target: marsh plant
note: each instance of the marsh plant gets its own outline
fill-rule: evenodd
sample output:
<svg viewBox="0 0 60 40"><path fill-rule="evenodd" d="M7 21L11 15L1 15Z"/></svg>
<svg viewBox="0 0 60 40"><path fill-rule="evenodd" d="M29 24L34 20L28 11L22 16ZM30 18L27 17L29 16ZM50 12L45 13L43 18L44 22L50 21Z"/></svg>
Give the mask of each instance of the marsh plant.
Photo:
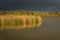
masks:
<svg viewBox="0 0 60 40"><path fill-rule="evenodd" d="M38 25L39 23L38 19L39 20L40 19L36 18L35 19L35 25Z"/></svg>
<svg viewBox="0 0 60 40"><path fill-rule="evenodd" d="M24 23L22 19L15 19L14 21L14 25L17 26L23 26Z"/></svg>
<svg viewBox="0 0 60 40"><path fill-rule="evenodd" d="M0 18L0 29L2 26L2 20Z"/></svg>
<svg viewBox="0 0 60 40"><path fill-rule="evenodd" d="M31 24L30 23L29 19L25 19L25 24L27 25Z"/></svg>
<svg viewBox="0 0 60 40"><path fill-rule="evenodd" d="M12 19L4 19L4 27L9 26L7 27L12 26L13 26L12 21Z"/></svg>
<svg viewBox="0 0 60 40"><path fill-rule="evenodd" d="M35 19L31 18L31 25L34 25L34 20Z"/></svg>

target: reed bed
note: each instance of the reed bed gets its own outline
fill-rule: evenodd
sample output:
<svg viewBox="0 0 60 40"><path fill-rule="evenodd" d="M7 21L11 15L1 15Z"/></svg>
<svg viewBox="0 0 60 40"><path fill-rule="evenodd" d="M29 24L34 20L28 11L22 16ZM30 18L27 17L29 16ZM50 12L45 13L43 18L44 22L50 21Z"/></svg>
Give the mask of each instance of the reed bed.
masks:
<svg viewBox="0 0 60 40"><path fill-rule="evenodd" d="M41 26L41 21L42 23L41 18L40 16L36 16L30 15L31 16L25 15L20 15L22 16L18 15L3 15L5 16L0 16L0 29L16 29L25 28L29 28Z"/></svg>

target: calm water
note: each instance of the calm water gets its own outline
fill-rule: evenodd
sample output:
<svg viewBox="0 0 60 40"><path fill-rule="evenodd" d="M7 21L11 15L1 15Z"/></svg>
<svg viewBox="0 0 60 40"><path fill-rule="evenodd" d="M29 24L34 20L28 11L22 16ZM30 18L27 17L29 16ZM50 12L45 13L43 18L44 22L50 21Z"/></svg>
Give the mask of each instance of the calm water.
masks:
<svg viewBox="0 0 60 40"><path fill-rule="evenodd" d="M0 31L0 40L60 40L60 17L42 17L42 26L41 27L29 28L17 30L6 30Z"/></svg>

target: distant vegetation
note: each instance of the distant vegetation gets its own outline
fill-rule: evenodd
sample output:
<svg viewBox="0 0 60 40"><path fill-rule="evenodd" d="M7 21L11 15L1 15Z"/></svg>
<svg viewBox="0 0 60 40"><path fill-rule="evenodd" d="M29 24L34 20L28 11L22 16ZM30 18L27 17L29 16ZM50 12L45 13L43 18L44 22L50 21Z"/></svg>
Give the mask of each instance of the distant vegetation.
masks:
<svg viewBox="0 0 60 40"><path fill-rule="evenodd" d="M60 12L41 12L37 11L25 10L0 10L0 15L8 15L12 14L13 15L29 15L40 16L60 16Z"/></svg>

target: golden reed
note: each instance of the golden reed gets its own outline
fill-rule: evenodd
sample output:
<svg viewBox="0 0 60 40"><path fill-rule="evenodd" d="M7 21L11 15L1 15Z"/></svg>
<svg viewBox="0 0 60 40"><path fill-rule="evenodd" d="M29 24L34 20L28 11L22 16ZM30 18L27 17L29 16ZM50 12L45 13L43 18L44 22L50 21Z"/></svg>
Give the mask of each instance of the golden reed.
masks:
<svg viewBox="0 0 60 40"><path fill-rule="evenodd" d="M40 16L28 15L15 15L9 14L11 15L0 15L0 28L1 30L6 29L15 29L26 28L39 27L41 26L42 21Z"/></svg>
<svg viewBox="0 0 60 40"><path fill-rule="evenodd" d="M60 12L49 12L37 11L25 10L0 10L0 15L11 15L9 14L18 15L29 15L40 16L40 17L43 16L52 16L57 17L55 16L60 16Z"/></svg>
<svg viewBox="0 0 60 40"><path fill-rule="evenodd" d="M37 11L25 10L0 10L0 30L7 29L14 29L27 28L37 27L41 27L42 22L42 18L40 17L47 16L52 16L57 17L55 16L60 16L60 12L41 12Z"/></svg>

